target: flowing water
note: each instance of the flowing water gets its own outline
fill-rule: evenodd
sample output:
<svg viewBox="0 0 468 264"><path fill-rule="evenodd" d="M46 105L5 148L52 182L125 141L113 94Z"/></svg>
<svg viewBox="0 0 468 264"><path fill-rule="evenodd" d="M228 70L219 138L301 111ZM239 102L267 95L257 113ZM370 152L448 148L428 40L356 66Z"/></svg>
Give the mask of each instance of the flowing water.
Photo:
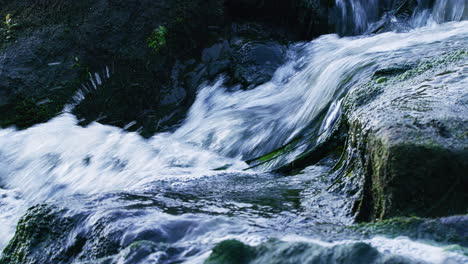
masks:
<svg viewBox="0 0 468 264"><path fill-rule="evenodd" d="M208 256L211 248L222 240L235 238L253 246L272 238L290 242L311 242L327 247L356 243L357 239L329 231L353 222L340 194L326 192L330 183L327 175L333 160L309 167L295 177L286 177L266 172L269 168L244 171L248 166L244 161L270 152L307 133L320 135L329 129L340 112L341 99L353 87L369 80L375 70L404 61L408 58L432 56L468 45L468 22L452 22L440 25L432 24L403 33L386 33L370 36L340 38L335 35L326 35L308 43L300 43L290 46L287 63L278 69L271 81L248 91L233 91L224 85L221 76L216 82L202 86L185 122L174 133L161 133L145 140L137 134L115 127L93 123L87 127L80 127L75 117L66 109L63 114L46 123L21 131L10 128L0 130L0 249L4 248L13 235L17 223L28 207L41 203L55 204L68 209L67 215L80 215L81 220L67 238L69 242L95 230L99 223L105 222L103 234L123 250L112 257L116 262L123 263L132 242L143 240L166 244L164 248L150 250L138 263L200 263ZM456 263L468 262L468 257L445 251L440 247L400 238L371 237L364 241L384 254L396 254L422 262L443 263L449 261ZM466 2L454 0L438 0L429 16L438 21L466 19ZM371 1L353 1L353 17L360 32L378 15L366 7ZM306 145L296 149L287 159L292 159L310 146ZM95 86L104 81L96 75ZM421 21L422 12L412 16ZM446 7L447 13L435 11ZM365 18L360 12L373 16ZM90 241L84 248L93 246Z"/></svg>
<svg viewBox="0 0 468 264"><path fill-rule="evenodd" d="M359 34L367 31L380 22L389 21L395 25L394 29L406 29L409 27L420 27L436 23L441 23L449 21L460 21L468 18L468 2L464 0L419 0L415 1L407 0L336 0L336 9L337 31L343 34Z"/></svg>

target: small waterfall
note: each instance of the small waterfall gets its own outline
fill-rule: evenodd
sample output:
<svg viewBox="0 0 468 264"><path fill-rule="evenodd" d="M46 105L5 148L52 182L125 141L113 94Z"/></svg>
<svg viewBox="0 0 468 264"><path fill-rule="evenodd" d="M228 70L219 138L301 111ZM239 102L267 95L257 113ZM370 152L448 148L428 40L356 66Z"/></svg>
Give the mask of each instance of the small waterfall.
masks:
<svg viewBox="0 0 468 264"><path fill-rule="evenodd" d="M437 0L433 8L432 16L437 23L440 23L450 21L459 21L468 19L468 2L465 0Z"/></svg>
<svg viewBox="0 0 468 264"><path fill-rule="evenodd" d="M193 106L184 124L173 134L177 138L230 157L238 157L243 160L251 159L270 152L283 146L290 142L296 137L306 133L317 136L320 132L320 127L331 127L330 118L325 118L327 111L331 117L338 109L329 111L330 106L337 103L347 91L353 87L369 80L375 70L397 61L412 57L423 57L431 50L439 51L447 48L437 43L452 37L466 38L466 22L444 26L448 31L440 30L441 26L421 28L407 33L385 33L370 37L348 38L339 38L335 35L323 36L309 43L298 44L290 49L290 61L278 69L271 81L251 90L245 91L230 92L221 79L214 84L205 86L201 89Z"/></svg>
<svg viewBox="0 0 468 264"><path fill-rule="evenodd" d="M249 166L243 161L271 152L305 134L318 136L332 127L338 115L346 93L354 87L370 80L375 70L391 66L411 59L432 56L456 49L466 48L468 37L468 21L412 29L405 33L389 32L370 36L341 38L337 35L326 35L308 43L299 43L291 46L288 52L288 62L277 70L272 80L251 90L234 92L219 78L216 82L203 85L185 121L176 132L155 134L151 139L144 139L137 134L115 127L93 123L86 127L77 126L78 120L70 112L71 108L110 77L109 69L90 77L89 82L78 92L62 114L46 123L21 131L12 128L0 129L0 249L4 248L12 236L18 221L28 207L40 203L58 203L67 206L67 199L74 196L81 203L80 197L119 192L140 192L150 188L156 182L164 182L169 186L210 177L237 175L255 178L261 174L242 171ZM206 240L216 234L222 239L243 236L251 239L263 225L268 232L265 238L278 237L289 231L282 227L288 223L298 223L297 231L309 230L310 225L300 230L302 222L308 222L307 218L297 213L304 208L295 208L301 194L295 189L286 189L295 201L287 206L296 210L285 214L273 212L273 221L279 214L282 218L273 223L278 230L264 224L272 220L266 218L259 221L248 214L237 218L231 216L224 226L213 225L211 215L201 213L168 215L161 212L151 215L143 221L136 216L115 228L131 227L130 223L142 224L141 230L129 230L136 233L163 221L163 225L190 218L203 232L180 235L185 246L190 245L188 254L205 254L210 250L196 246L212 247ZM343 32L364 32L375 22L397 5L396 0L337 0ZM466 0L437 0L432 5L426 0L418 0L417 8L409 15L413 28L434 22L457 21L468 18ZM387 239L367 242L382 246L382 251L401 252L410 243ZM173 200L175 208L181 204L221 198L211 193L201 197L196 194ZM231 195L242 189L250 196L266 187L263 181L251 189L247 181L239 183L239 188L232 191ZM309 147L305 144L286 158L293 159ZM418 259L435 250L431 247L419 251ZM441 250L434 253L444 261L446 252ZM210 188L231 188L233 184L229 183ZM248 201L234 206L251 207ZM93 209L99 210L103 204L92 204ZM269 182L273 190L277 187L276 182ZM269 205L254 210L269 210ZM151 201L159 199L152 192ZM124 205L119 211L130 210ZM286 180L288 184L298 178ZM160 210L156 204L151 209ZM415 256L414 249L409 255ZM142 208L132 207L136 211ZM206 231L206 237L200 234ZM320 210L327 210L320 205Z"/></svg>
<svg viewBox="0 0 468 264"><path fill-rule="evenodd" d="M371 29L373 24L386 21L390 23L397 24L396 28L406 29L424 26L430 23L440 23L452 21L460 21L468 19L468 2L465 0L336 0L335 5L336 5L335 16L338 33L346 35L354 35L364 33Z"/></svg>

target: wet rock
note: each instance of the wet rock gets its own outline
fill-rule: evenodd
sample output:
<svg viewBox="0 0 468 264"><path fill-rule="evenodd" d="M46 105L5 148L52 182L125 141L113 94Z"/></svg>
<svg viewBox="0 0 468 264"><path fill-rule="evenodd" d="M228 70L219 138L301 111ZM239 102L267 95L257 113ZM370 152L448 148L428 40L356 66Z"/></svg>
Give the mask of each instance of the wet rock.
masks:
<svg viewBox="0 0 468 264"><path fill-rule="evenodd" d="M246 215L260 219L271 213L266 219L273 219L272 223L253 229L261 233L271 234L278 222L273 217L283 214L286 207L291 208L294 204L287 204L281 210L267 211L273 203L286 199L284 195L249 197L247 193L252 193L251 187L240 194L236 190L222 198L221 191L214 188L207 188L207 182L201 182L194 192L190 193L194 186L190 185L171 190L171 184L160 183L160 188L152 193L110 193L88 197L80 195L74 198L62 199L69 208L50 204L37 205L29 209L19 222L15 235L0 256L0 263L10 264L35 263L146 263L151 260L161 263L184 262L195 256L199 257L214 247L206 237L224 237L228 234L237 234L244 224L242 218ZM439 219L407 218L397 218L379 222L350 226L320 224L308 226L303 230L305 234L331 245L325 246L307 242L284 242L273 239L253 248L235 240L224 241L215 247L206 262L211 263L413 263L402 257L379 252L373 247L365 243L352 242L334 245L333 242L345 240L368 241L378 235L392 238L406 236L414 240L422 240L462 254L468 242L466 232L467 216L453 216ZM215 201L227 199L225 203L215 205L232 211L230 219L217 216L216 211L211 211ZM261 190L254 193L264 192L265 183L263 179L254 190ZM234 201L239 204L256 203L253 207L239 208ZM246 183L236 179L232 181L245 187ZM202 189L211 191L202 196ZM287 192L296 198L298 193ZM272 189L278 185L270 184ZM240 200L236 200L233 196L238 196ZM219 187L219 182L212 184ZM199 204L201 199L206 204Z"/></svg>
<svg viewBox="0 0 468 264"><path fill-rule="evenodd" d="M213 252L205 263L214 264L223 264L227 263L231 264L244 263L256 264L265 263L328 263L410 263L418 263L407 258L400 256L389 255L380 253L373 247L365 243L353 243L328 247L320 246L316 244L303 242L284 242L276 240L272 240L255 247L251 247L234 240L229 240L219 243L213 250ZM242 256L242 259L235 257Z"/></svg>
<svg viewBox="0 0 468 264"><path fill-rule="evenodd" d="M410 24L410 20L412 16L417 7L421 10L425 8L429 8L425 2L421 2L419 7L418 6L418 2L413 0L401 0L399 1L394 1L391 7L390 11L385 10L381 10L381 12L387 12L382 15L379 21L371 24L367 30L367 33L379 33L391 31L399 32L406 31L412 28Z"/></svg>
<svg viewBox="0 0 468 264"><path fill-rule="evenodd" d="M289 40L283 35L273 31L267 26L257 23L250 23L240 24L238 23L233 25L226 38L202 51L201 61L196 63L196 66L189 67L186 73L185 84L191 90L197 91L203 82L216 80L222 74L226 84L232 87L240 87L243 89L252 89L270 80L277 68L281 66L285 61L286 57L286 51Z"/></svg>
<svg viewBox="0 0 468 264"><path fill-rule="evenodd" d="M62 260L59 252L61 252L59 245L50 244L51 241L65 239L70 227L74 223L71 219L66 217L62 217L64 210L54 206L38 205L30 209L21 219L18 224L15 236L4 250L0 256L0 263L46 263L51 261L58 263ZM74 251L73 246L67 254L73 255ZM77 244L75 249L81 246Z"/></svg>
<svg viewBox="0 0 468 264"><path fill-rule="evenodd" d="M203 50L201 60L205 63L213 62L219 60L222 55L224 55L230 51L230 46L228 42L227 41L223 41L223 42L215 44L212 46Z"/></svg>
<svg viewBox="0 0 468 264"><path fill-rule="evenodd" d="M415 217L403 218L393 218L373 223L358 224L350 228L367 237L378 235L383 235L387 237L394 238L401 236L406 236L414 240L418 240L433 241L447 245L457 245L463 247L468 247L468 235L466 231L468 226L468 215L460 215L434 219L428 219Z"/></svg>
<svg viewBox="0 0 468 264"><path fill-rule="evenodd" d="M285 62L285 47L276 42L271 41L269 42L248 42L242 45L242 46L236 53L234 59L233 82L239 82L244 85L247 89L251 89L270 80L277 68Z"/></svg>
<svg viewBox="0 0 468 264"><path fill-rule="evenodd" d="M210 264L241 264L250 262L255 256L255 252L253 248L247 245L246 245L239 241L235 240L227 240L220 243L213 249L209 259L206 260L205 263Z"/></svg>
<svg viewBox="0 0 468 264"><path fill-rule="evenodd" d="M0 255L0 262L5 264L34 263L71 263L75 261L82 263L146 263L147 258L165 260L181 252L167 244L170 240L177 240L193 223L185 221L180 221L173 227L168 226L152 227L140 230L131 223L135 213L130 210L112 210L105 212L101 215L95 215L93 211L82 207L71 209L45 204L32 207L20 220L14 237ZM139 217L143 220L145 213L138 213ZM122 228L122 224L127 227Z"/></svg>
<svg viewBox="0 0 468 264"><path fill-rule="evenodd" d="M353 91L346 99L344 116L349 128L347 151L351 173L347 179L359 179L362 183L360 198L354 208L357 220L368 221L393 217L415 215L425 217L443 216L466 212L468 208L468 178L466 173L468 169L467 130L466 104L463 104L467 83L466 72L467 50L461 50L446 52L431 58L425 58L416 63L409 63L410 69L395 70L398 66L383 70L378 70L368 85L363 85Z"/></svg>

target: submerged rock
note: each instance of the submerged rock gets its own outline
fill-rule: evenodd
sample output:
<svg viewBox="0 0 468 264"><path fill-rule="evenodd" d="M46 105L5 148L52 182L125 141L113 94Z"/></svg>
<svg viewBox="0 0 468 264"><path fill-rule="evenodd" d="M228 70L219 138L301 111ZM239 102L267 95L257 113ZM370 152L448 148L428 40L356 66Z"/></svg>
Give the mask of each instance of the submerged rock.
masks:
<svg viewBox="0 0 468 264"><path fill-rule="evenodd" d="M234 240L229 240L220 243L214 248L212 253L205 263L210 264L242 264L247 263L252 264L269 263L273 264L294 263L373 263L423 263L400 256L379 253L375 248L365 243L355 243L339 245L328 247L318 245L313 243L299 242L284 242L276 240L272 240L255 247L251 247Z"/></svg>
<svg viewBox="0 0 468 264"><path fill-rule="evenodd" d="M263 229L265 237L270 237L277 228L289 229L288 225L298 225L293 223L285 224L284 220L277 222L272 216L284 214L276 211L266 218L262 218L266 208L259 203L244 208L240 207L233 209L229 217L217 217L216 210L211 212L208 207L214 205L208 199L220 200L220 196L209 194L200 200L201 195L193 196L183 188L179 190L155 190L155 193L127 193L105 194L92 197L79 196L74 199L64 199L69 208L51 204L44 204L31 207L21 219L18 224L15 235L0 256L0 264L46 263L129 263L190 263L191 257L202 257L223 237L249 232L244 234L247 238L254 234L262 234ZM421 263L387 253L378 247L378 243L398 243L397 237L406 236L418 242L422 241L429 245L437 245L436 249L440 250L445 249L459 254L453 258L462 258L468 244L467 227L468 216L454 216L440 219L400 218L375 223L347 226L322 224L313 225L301 230L303 234L309 233L311 240L300 238L306 242L284 242L277 240L271 240L255 247L248 246L236 240L224 241L215 247L206 262L212 263L396 263ZM236 202L228 197L227 203L218 205L227 208ZM251 225L251 219L263 222L262 226ZM376 235L388 237L387 239L373 241ZM206 200L207 206L196 203L201 200ZM253 218L244 219L246 214ZM280 222L286 226L277 227ZM450 255L440 257L451 259ZM255 215L252 210L259 210ZM413 243L409 240L403 243Z"/></svg>
<svg viewBox="0 0 468 264"><path fill-rule="evenodd" d="M213 249L211 254L209 258L204 263L211 264L216 264L220 263L225 264L238 264L247 263L252 260L255 256L255 249L237 240L227 240L220 243Z"/></svg>
<svg viewBox="0 0 468 264"><path fill-rule="evenodd" d="M432 241L447 245L455 245L466 248L468 247L468 215L461 215L459 216L453 216L434 219L428 219L415 217L405 218L393 218L373 223L367 223L351 226L351 230L355 231L364 237L368 237L377 235L381 235L392 238L403 236L409 237L414 240L425 241Z"/></svg>
<svg viewBox="0 0 468 264"><path fill-rule="evenodd" d="M176 240L195 223L188 221L177 221L171 224L178 226L169 226L149 227L139 231L134 222L135 213L144 222L145 212L135 212L131 210L113 210L105 212L101 215L94 215L92 210L81 208L75 210L44 204L32 207L19 221L15 235L0 256L0 263L10 264L31 263L148 263L144 260L166 260L180 253L177 248L167 243L172 240Z"/></svg>

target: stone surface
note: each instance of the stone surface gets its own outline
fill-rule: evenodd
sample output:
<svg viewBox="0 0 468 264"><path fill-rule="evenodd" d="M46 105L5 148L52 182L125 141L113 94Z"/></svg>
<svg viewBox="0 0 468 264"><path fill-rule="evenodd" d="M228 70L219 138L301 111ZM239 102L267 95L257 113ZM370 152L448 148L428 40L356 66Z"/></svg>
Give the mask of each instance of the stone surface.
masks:
<svg viewBox="0 0 468 264"><path fill-rule="evenodd" d="M74 1L24 1L7 2L0 7L0 16L11 14L12 22L18 24L9 40L2 39L0 54L0 106L5 114L0 122L1 126L15 125L22 128L45 121L57 114L83 84L94 87L97 82L98 92L89 93L75 113L87 123L98 119L102 122L124 127L132 121L137 121L133 129L143 128L149 135L153 132L157 123L179 109L187 108L190 103L183 100L187 91L178 91L175 102L168 107L165 93L174 98L171 80L171 70L177 59L198 56L201 48L211 41L217 30L212 28L222 25L224 19L223 0L197 1L179 0L173 1ZM148 39L152 32L160 26L165 26L168 31L166 45L157 52L149 47ZM102 78L107 66L111 78ZM98 84L94 73L99 73L103 82ZM33 116L29 113L40 113Z"/></svg>
<svg viewBox="0 0 468 264"><path fill-rule="evenodd" d="M348 156L352 161L354 179L361 176L363 183L361 197L356 206L357 219L366 221L404 215L441 216L467 212L468 207L468 147L468 119L467 90L468 84L467 51L462 49L448 52L437 57L422 60L412 66L377 71L369 84L363 85L355 90L347 97L344 115L348 126Z"/></svg>
<svg viewBox="0 0 468 264"><path fill-rule="evenodd" d="M249 263L253 264L268 263L274 264L279 263L370 263L378 264L391 263L418 263L407 258L400 256L391 255L380 253L373 247L365 243L353 243L328 247L323 247L316 244L303 242L284 242L273 240L266 242L255 247L251 247L232 240L228 240L220 243L213 249L213 253L205 263L210 264L234 264Z"/></svg>

